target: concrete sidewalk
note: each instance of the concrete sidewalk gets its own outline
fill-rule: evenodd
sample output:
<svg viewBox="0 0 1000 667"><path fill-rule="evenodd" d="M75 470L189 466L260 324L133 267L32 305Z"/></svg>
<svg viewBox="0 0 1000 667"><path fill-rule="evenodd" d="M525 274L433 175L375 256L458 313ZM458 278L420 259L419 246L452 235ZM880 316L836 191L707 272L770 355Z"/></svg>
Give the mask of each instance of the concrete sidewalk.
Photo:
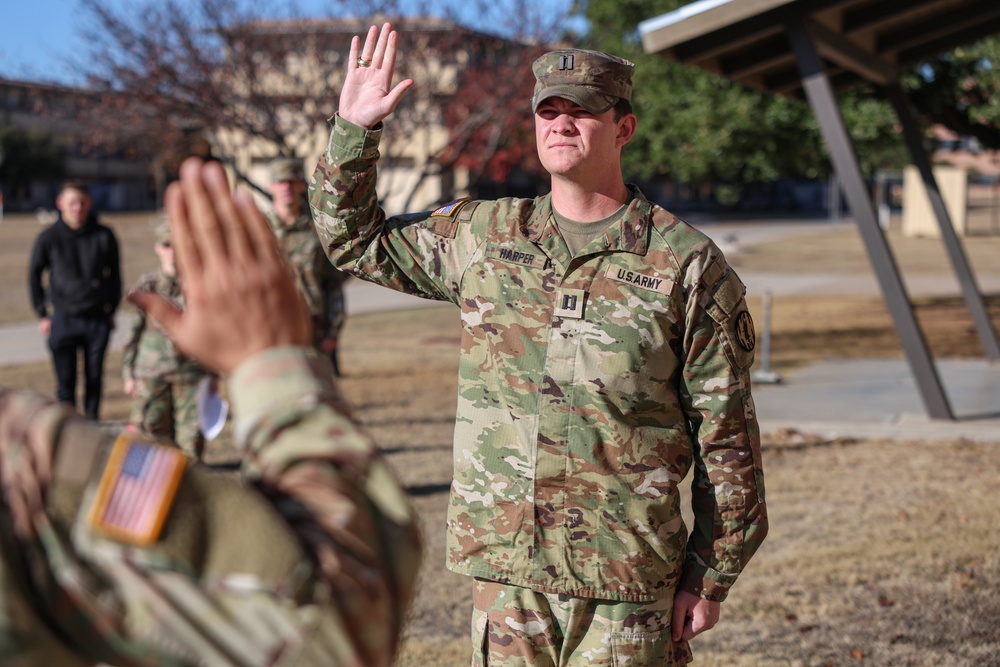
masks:
<svg viewBox="0 0 1000 667"><path fill-rule="evenodd" d="M956 421L928 419L908 363L902 359L865 359L861 360L829 360L796 370L776 384L755 383L754 397L763 433L785 428L830 437L917 439L951 439L961 437L981 441L1000 442L1000 365L981 360L937 360L935 364ZM751 295L770 291L775 295L820 293L881 294L874 276L740 272ZM834 222L810 221L777 223L722 223L705 225L702 229L723 246L744 247L783 236L827 231ZM437 302L402 294L357 279L346 283L348 315L381 310L448 306ZM0 366L46 360L49 355L34 323L0 328ZM949 276L921 276L906 285L911 295L960 294L956 280ZM984 293L1000 292L1000 275L979 280L980 288ZM125 325L123 319L111 344L120 347Z"/></svg>
<svg viewBox="0 0 1000 667"><path fill-rule="evenodd" d="M729 245L731 251L784 237L823 232L849 223L818 220L792 220L773 223L767 222L697 222L699 228L723 246ZM348 315L384 310L441 306L441 303L400 293L357 279L350 279L345 285ZM49 357L45 341L39 333L35 321L21 324L0 326L0 366L46 361ZM791 280L786 276L751 276L747 286L752 292L761 293L768 288L777 294L807 291L818 288L816 280L804 277ZM116 328L112 335L111 350L120 349L124 343L123 339L128 327L128 315L122 310L118 315ZM827 284L837 282L822 276L818 283ZM878 293L878 287L873 284L862 288Z"/></svg>
<svg viewBox="0 0 1000 667"><path fill-rule="evenodd" d="M345 285L348 315L375 311L426 307L443 305L442 303L416 297L398 292L359 280L349 280ZM36 322L0 326L0 366L5 366L43 361L50 359L45 340L38 331ZM130 315L121 309L116 317L116 327L113 333L110 348L116 350L124 346Z"/></svg>
<svg viewBox="0 0 1000 667"><path fill-rule="evenodd" d="M801 368L785 376L776 384L754 383L753 394L762 433L791 429L830 438L839 437L908 439L952 439L959 438L1000 443L1000 364L976 359L954 359L936 360L935 365L955 420L933 420L928 417L908 363L902 359L852 359L848 360L828 360Z"/></svg>

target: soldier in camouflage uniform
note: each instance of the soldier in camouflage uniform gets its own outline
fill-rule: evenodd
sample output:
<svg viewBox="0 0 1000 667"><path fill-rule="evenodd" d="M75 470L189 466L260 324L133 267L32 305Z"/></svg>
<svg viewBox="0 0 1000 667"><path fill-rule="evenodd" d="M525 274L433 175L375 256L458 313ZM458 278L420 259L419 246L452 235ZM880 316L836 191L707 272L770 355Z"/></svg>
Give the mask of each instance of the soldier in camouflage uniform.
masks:
<svg viewBox="0 0 1000 667"><path fill-rule="evenodd" d="M109 664L119 666L208 666L388 667L391 663L421 557L416 518L405 495L368 436L349 417L331 380L328 361L310 347L309 316L291 277L279 260L266 222L247 196L231 202L221 166L188 160L166 195L188 304L183 312L157 293L133 293L128 298L158 321L186 354L203 359L229 378L237 438L243 451L242 476L209 471L177 451L127 432L117 438L42 396L0 389L0 662L8 666ZM141 520L96 511L123 497ZM166 516L161 525L146 518Z"/></svg>
<svg viewBox="0 0 1000 667"><path fill-rule="evenodd" d="M690 660L688 640L718 622L721 602L764 538L767 528L758 426L749 385L755 331L744 298L745 288L712 241L623 182L620 150L633 136L637 122L630 105L632 64L608 54L570 49L548 53L533 63L536 84L532 100L539 157L552 178L552 193L533 200L455 201L434 211L387 219L376 198L376 167L381 124L413 81L392 82L398 37L388 24L370 29L364 47L355 36L329 143L310 184L310 201L319 235L333 263L358 277L405 292L458 304L463 325L452 487L448 520L448 567L475 578L473 640L475 665L683 665ZM679 486L691 471L694 525L686 528L681 513Z"/></svg>
<svg viewBox="0 0 1000 667"><path fill-rule="evenodd" d="M346 276L329 262L318 240L305 198L306 186L303 164L299 159L281 158L270 164L270 191L274 210L269 216L269 221L287 261L294 271L299 287L305 298L313 318L314 346L330 358L335 374L339 376L338 340L346 315L343 285Z"/></svg>
<svg viewBox="0 0 1000 667"><path fill-rule="evenodd" d="M122 370L125 392L134 398L129 423L143 432L177 443L189 457L199 460L202 456L205 440L199 426L196 396L199 383L208 373L200 364L178 353L173 344L157 324L148 320L139 310L137 315L131 322L122 357ZM169 227L165 220L156 226L154 250L158 258L160 267L158 271L143 276L133 290L158 293L183 309L183 298L178 280L170 238Z"/></svg>

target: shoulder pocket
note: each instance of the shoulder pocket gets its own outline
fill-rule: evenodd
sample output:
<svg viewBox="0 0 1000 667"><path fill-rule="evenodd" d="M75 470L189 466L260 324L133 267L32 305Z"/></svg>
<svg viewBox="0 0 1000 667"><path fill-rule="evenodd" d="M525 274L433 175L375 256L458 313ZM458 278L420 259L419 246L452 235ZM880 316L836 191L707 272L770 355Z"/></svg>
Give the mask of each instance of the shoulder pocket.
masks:
<svg viewBox="0 0 1000 667"><path fill-rule="evenodd" d="M747 369L753 364L756 341L755 327L745 301L745 286L735 273L730 270L715 285L706 308L715 323L718 334L731 364L740 369Z"/></svg>

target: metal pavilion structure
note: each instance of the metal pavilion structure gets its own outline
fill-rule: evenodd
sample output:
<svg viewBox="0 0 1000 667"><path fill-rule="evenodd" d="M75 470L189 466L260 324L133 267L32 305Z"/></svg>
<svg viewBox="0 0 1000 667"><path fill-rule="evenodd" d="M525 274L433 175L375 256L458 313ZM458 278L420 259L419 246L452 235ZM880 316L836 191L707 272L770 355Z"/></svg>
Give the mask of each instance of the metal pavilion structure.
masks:
<svg viewBox="0 0 1000 667"><path fill-rule="evenodd" d="M835 97L838 91L861 84L870 84L891 103L900 121L906 146L925 186L941 232L941 236L988 361L1000 361L1000 345L977 283L938 187L912 111L899 82L899 71L946 51L1000 33L1000 3L995 0L701 0L643 22L638 26L645 51L709 71L751 88L808 101L814 111L846 199L861 234L929 418L955 420L955 416L921 330L895 260L881 227Z"/></svg>

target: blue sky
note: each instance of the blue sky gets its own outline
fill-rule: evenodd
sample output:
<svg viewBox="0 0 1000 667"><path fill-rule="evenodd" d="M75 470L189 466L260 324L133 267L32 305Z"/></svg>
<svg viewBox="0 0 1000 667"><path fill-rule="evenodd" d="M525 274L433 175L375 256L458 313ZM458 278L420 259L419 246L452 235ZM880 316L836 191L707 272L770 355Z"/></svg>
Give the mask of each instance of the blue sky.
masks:
<svg viewBox="0 0 1000 667"><path fill-rule="evenodd" d="M86 55L87 51L80 35L79 23L82 13L78 0L0 0L0 78L33 81L57 82L71 85L81 83L72 65ZM299 0L302 7L323 7L323 0ZM541 0L543 4L567 7L569 0ZM105 0L124 4L128 6L128 0Z"/></svg>
<svg viewBox="0 0 1000 667"><path fill-rule="evenodd" d="M77 0L3 0L0 12L0 77L23 80L52 80L65 83L73 82L72 68L66 64L82 49L74 22L73 13L79 14Z"/></svg>

